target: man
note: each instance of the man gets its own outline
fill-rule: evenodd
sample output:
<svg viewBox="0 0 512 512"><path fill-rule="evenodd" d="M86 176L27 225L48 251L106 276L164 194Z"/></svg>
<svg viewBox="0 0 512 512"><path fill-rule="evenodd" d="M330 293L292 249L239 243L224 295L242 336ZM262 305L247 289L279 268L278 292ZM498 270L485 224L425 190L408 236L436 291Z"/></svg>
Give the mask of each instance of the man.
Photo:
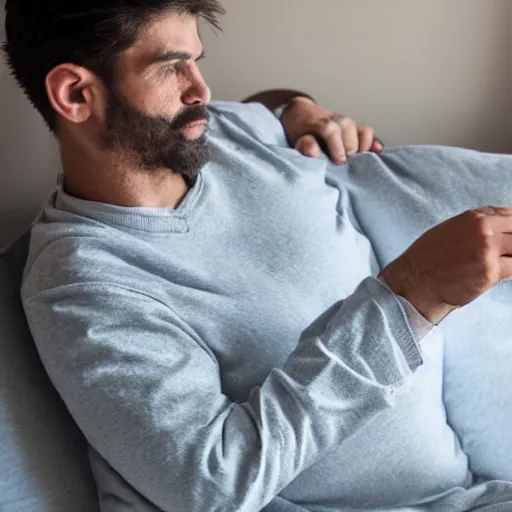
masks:
<svg viewBox="0 0 512 512"><path fill-rule="evenodd" d="M456 454L448 460L415 429L425 423L422 410L432 414L422 384L430 381L431 347L438 346L436 323L512 273L512 210L498 209L471 211L431 230L378 277L370 243L357 229L342 182L326 175L320 159L305 158L284 145L281 130L260 132L257 119L269 115L259 107L217 103L206 109L210 94L196 66L204 51L196 28L198 16L217 26L222 9L216 0L91 1L68 3L7 0L7 54L14 75L59 139L64 172L63 182L34 226L22 293L28 320L46 369L91 446L91 459L103 510L229 511L341 510L403 508L430 501L453 488L472 485L467 462L444 420L434 425ZM402 443L411 442L421 457L411 466L381 441L360 444L351 457L346 449L364 428L393 432L393 417L403 408L418 424L405 424ZM295 100L282 113L292 143L312 145L309 129L294 124L313 104ZM343 160L340 134L330 123L327 133L334 159ZM376 490L382 477L387 479L382 492ZM375 472L372 459L384 461ZM425 402L410 399L424 392Z"/></svg>

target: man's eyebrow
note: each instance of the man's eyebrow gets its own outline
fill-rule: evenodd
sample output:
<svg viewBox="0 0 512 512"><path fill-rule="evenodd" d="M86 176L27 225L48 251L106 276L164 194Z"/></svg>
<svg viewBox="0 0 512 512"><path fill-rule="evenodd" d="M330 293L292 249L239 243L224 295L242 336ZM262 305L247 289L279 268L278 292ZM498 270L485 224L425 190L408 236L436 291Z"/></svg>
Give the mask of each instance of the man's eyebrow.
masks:
<svg viewBox="0 0 512 512"><path fill-rule="evenodd" d="M181 60L187 60L191 59L191 54L186 52L172 51L167 52L153 55L151 58L152 63L164 62L168 61Z"/></svg>
<svg viewBox="0 0 512 512"><path fill-rule="evenodd" d="M172 61L178 60L182 61L189 60L193 57L190 53L177 51L169 51L164 53L153 55L151 58L151 62L152 64L156 63ZM199 57L195 60L199 60L204 58L205 54L204 49Z"/></svg>

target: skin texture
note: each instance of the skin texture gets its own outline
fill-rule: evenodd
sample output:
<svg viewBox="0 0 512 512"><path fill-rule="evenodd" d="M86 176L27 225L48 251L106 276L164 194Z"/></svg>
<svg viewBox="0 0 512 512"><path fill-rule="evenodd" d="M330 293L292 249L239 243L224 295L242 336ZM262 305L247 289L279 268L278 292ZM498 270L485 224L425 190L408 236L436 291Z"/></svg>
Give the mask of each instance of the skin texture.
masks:
<svg viewBox="0 0 512 512"><path fill-rule="evenodd" d="M476 210L466 212L439 225L429 231L415 242L404 254L384 270L381 277L394 291L408 299L432 324L437 324L456 308L467 304L503 280L512 277L512 208L481 208Z"/></svg>
<svg viewBox="0 0 512 512"><path fill-rule="evenodd" d="M335 113L325 108L319 107L310 98L298 97L292 100L284 111L281 118L291 144L302 153L308 156L315 157L320 156L322 150L326 151L334 162L340 164L345 163L348 157L357 153L370 151L379 152L383 150L383 146L380 141L376 140L373 128L366 126L360 126L352 119Z"/></svg>
<svg viewBox="0 0 512 512"><path fill-rule="evenodd" d="M65 63L52 70L47 77L46 84L49 97L60 118L58 134L65 177L66 190L77 197L123 206L176 207L188 191L187 178L167 166L153 167L150 172L136 154L114 144L105 144L108 122L110 93L98 77L88 69ZM151 20L142 31L137 42L120 56L117 69L117 93L135 110L154 119L167 119L170 124L186 109L202 107L210 101L211 94L196 64L204 52L197 30L196 18L189 16L166 15ZM205 123L198 122L181 130L181 136L194 142L203 136L207 128ZM187 56L178 58L168 52L181 52ZM163 58L166 53L170 59Z"/></svg>

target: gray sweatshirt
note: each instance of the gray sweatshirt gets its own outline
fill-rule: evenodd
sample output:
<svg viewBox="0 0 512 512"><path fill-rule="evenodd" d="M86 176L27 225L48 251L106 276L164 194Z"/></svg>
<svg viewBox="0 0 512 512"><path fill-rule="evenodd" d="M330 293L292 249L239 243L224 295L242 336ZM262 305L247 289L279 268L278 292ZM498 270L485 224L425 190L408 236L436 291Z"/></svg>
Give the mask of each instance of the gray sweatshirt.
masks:
<svg viewBox="0 0 512 512"><path fill-rule="evenodd" d="M403 506L470 482L466 460L445 420L441 399L442 340L430 335L424 341L424 366L423 359L400 300L374 276L377 271L371 245L352 218L347 191L321 160L305 158L282 145L282 132L259 134L254 118L263 113L254 105L238 113L227 105L212 106L212 161L203 169L195 186L177 209L127 208L78 200L57 189L33 229L30 254L21 293L29 324L49 375L91 446L91 459L104 511L147 511L186 512L225 511L257 512L270 504L268 510L352 510L369 506ZM416 447L421 451L410 470L406 458Z"/></svg>

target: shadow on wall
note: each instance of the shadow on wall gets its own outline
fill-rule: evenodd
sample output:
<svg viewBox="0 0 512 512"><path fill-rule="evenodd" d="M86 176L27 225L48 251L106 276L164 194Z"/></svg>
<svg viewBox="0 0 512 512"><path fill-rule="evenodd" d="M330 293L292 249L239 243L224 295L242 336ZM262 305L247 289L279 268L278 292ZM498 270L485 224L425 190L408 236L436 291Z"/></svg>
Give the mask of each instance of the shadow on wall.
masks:
<svg viewBox="0 0 512 512"><path fill-rule="evenodd" d="M59 160L55 141L48 131L39 115L24 96L11 76L3 57L0 60L0 223L0 246L6 244L20 233L30 222L39 209L41 204L54 187L59 169ZM2 14L2 30L0 37L3 42L3 23L4 2L0 1L0 7Z"/></svg>

